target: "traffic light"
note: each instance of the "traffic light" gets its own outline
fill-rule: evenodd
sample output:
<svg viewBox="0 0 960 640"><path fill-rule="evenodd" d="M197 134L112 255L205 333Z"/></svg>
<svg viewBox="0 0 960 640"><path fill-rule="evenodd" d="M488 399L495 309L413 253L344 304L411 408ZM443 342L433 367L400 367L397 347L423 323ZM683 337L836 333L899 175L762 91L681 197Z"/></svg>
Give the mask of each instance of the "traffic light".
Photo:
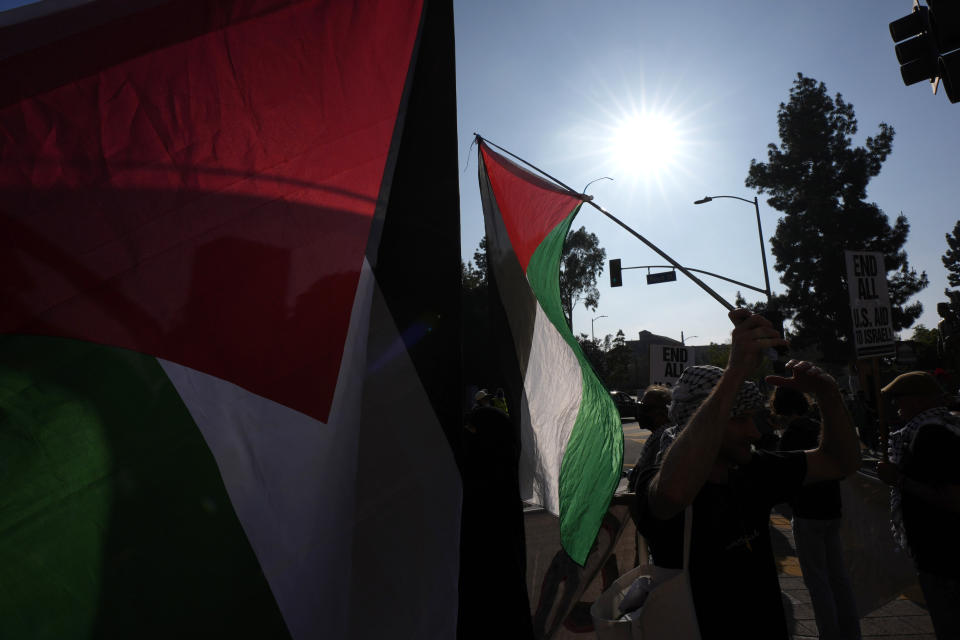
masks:
<svg viewBox="0 0 960 640"><path fill-rule="evenodd" d="M618 287L622 286L622 282L621 259L612 259L609 261L610 277L610 287Z"/></svg>
<svg viewBox="0 0 960 640"><path fill-rule="evenodd" d="M958 49L938 57L938 72L945 92L951 103L957 103L960 99L960 49Z"/></svg>
<svg viewBox="0 0 960 640"><path fill-rule="evenodd" d="M914 0L913 12L889 24L891 36L896 44L895 50L904 84L908 86L927 79L933 84L934 93L941 81L949 100L953 103L960 101L960 4L955 0L927 0L927 6L920 5L918 0Z"/></svg>
<svg viewBox="0 0 960 640"><path fill-rule="evenodd" d="M928 7L922 6L915 2L912 13L890 23L889 27L891 36L896 44L895 51L897 58L901 65L900 70L904 84L908 86L924 80L933 81L937 75L937 52L931 31Z"/></svg>

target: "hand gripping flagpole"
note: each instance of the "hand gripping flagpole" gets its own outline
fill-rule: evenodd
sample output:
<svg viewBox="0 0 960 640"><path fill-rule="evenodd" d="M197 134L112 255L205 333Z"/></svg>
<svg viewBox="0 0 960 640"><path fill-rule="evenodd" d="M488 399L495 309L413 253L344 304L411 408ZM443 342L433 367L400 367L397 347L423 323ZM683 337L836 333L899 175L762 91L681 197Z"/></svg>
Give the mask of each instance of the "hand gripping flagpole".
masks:
<svg viewBox="0 0 960 640"><path fill-rule="evenodd" d="M654 244L599 205L594 202L592 196L576 191L556 178L514 154L474 132L476 143L485 143L499 150L541 174L569 192L573 196L590 205L599 211L649 247L715 299L729 311L733 311L735 307L687 269L681 265Z"/></svg>

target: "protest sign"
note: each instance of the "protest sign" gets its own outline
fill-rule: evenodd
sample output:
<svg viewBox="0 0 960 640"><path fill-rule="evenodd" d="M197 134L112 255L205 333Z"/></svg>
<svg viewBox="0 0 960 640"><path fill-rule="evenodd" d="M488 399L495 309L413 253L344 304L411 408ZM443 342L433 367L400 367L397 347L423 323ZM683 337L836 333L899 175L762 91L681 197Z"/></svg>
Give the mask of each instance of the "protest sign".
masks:
<svg viewBox="0 0 960 640"><path fill-rule="evenodd" d="M862 358L891 355L895 355L895 335L893 329L884 262L884 255L880 252L867 252L845 251L848 287L855 345L857 357Z"/></svg>
<svg viewBox="0 0 960 640"><path fill-rule="evenodd" d="M657 384L674 385L682 372L686 367L695 364L694 347L688 347L680 345L664 345L650 344L650 384Z"/></svg>

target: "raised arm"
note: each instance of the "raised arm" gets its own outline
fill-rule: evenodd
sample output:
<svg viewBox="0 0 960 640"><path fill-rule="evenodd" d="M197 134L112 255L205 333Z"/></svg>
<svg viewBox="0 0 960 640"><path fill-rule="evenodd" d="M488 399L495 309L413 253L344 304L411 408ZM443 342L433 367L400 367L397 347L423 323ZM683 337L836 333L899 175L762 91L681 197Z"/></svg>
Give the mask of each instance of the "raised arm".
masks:
<svg viewBox="0 0 960 640"><path fill-rule="evenodd" d="M669 519L691 504L713 470L739 387L744 380L759 364L766 349L787 344L773 328L769 320L743 309L731 311L729 316L735 325L728 365L717 384L695 413L666 453L659 471L650 482L647 499L652 514L659 519Z"/></svg>
<svg viewBox="0 0 960 640"><path fill-rule="evenodd" d="M843 478L857 470L860 464L860 442L835 380L827 373L809 362L790 360L784 369L792 377L768 376L766 382L779 386L788 386L814 396L821 411L821 432L819 446L807 452L807 471L804 484Z"/></svg>

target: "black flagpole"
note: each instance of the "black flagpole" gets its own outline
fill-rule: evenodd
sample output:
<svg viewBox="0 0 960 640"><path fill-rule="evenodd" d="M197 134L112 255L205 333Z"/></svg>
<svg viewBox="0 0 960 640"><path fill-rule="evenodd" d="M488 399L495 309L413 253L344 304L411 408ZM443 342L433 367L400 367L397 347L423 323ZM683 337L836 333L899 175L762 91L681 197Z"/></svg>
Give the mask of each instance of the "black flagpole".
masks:
<svg viewBox="0 0 960 640"><path fill-rule="evenodd" d="M649 247L715 299L730 312L736 308L701 280L655 245L615 216L593 201L593 197L575 190L549 174L507 150L474 132L475 140L479 143L485 143L499 150L529 167L568 191L572 195L592 206Z"/></svg>

